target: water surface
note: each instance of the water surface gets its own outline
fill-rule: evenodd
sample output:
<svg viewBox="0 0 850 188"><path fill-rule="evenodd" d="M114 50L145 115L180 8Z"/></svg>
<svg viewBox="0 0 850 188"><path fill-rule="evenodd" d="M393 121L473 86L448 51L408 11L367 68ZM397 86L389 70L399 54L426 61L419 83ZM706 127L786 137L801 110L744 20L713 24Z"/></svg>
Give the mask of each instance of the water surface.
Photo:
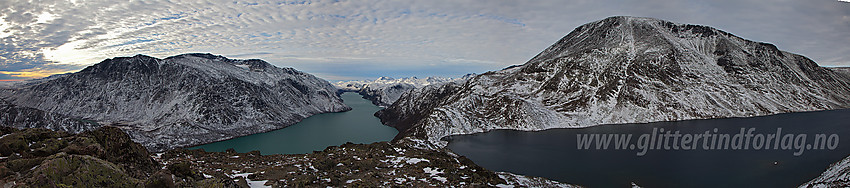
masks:
<svg viewBox="0 0 850 188"><path fill-rule="evenodd" d="M250 135L190 148L195 149L201 148L207 151L223 151L229 148L233 148L238 152L246 152L257 150L264 154L299 154L322 150L329 146L338 146L347 142L358 143L370 143L391 140L398 132L393 128L383 125L373 114L381 108L373 104L356 93L346 92L341 96L345 104L354 109L346 112L318 114L307 118L298 123L285 128L264 133Z"/></svg>
<svg viewBox="0 0 850 188"><path fill-rule="evenodd" d="M491 170L544 177L558 181L594 187L627 187L631 181L646 187L795 187L820 175L830 164L839 161L850 153L850 130L850 110L827 111L783 114L762 117L701 120L639 124L606 125L577 129L557 129L535 132L501 130L470 135L451 136L448 148L469 158L479 165ZM577 134L597 133L632 134L635 140L640 134L652 133L653 128L696 134L718 128L719 133L737 134L742 127L755 128L758 133L773 133L781 126L783 134L792 133L796 134L807 133L807 139L812 140L815 133L835 134L839 136L838 147L833 150L806 150L799 156L792 155L796 150L756 150L751 148L744 150L648 150L644 156L637 156L637 150L594 150L577 150Z"/></svg>

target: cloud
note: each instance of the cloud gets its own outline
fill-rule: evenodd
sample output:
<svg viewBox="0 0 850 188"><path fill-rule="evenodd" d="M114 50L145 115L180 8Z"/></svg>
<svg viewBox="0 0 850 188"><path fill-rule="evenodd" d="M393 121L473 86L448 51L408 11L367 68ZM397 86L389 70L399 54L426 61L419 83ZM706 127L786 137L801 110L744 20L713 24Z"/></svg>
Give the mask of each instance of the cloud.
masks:
<svg viewBox="0 0 850 188"><path fill-rule="evenodd" d="M288 66L329 78L354 78L378 76L421 76L438 75L457 76L467 73L499 69L509 65L523 63L580 25L614 15L627 15L653 17L679 22L714 26L749 39L774 43L781 49L806 55L823 65L850 66L850 14L850 5L834 1L803 1L783 0L766 4L756 0L726 0L703 2L654 0L634 1L545 0L531 2L500 0L472 1L439 0L429 1L395 1L391 0L361 1L330 0L246 1L201 0L193 1L97 1L75 2L62 0L33 2L21 0L0 1L0 71L35 77L43 75L19 73L34 70L73 71L111 57L141 54L162 57L191 52L209 52L235 58L260 58L279 66Z"/></svg>
<svg viewBox="0 0 850 188"><path fill-rule="evenodd" d="M255 52L251 53L246 53L240 54L226 55L226 57L231 58L245 58L260 57L269 55L273 55L275 53L265 52Z"/></svg>
<svg viewBox="0 0 850 188"><path fill-rule="evenodd" d="M39 78L57 74L62 74L76 71L70 71L62 69L52 69L34 68L32 69L26 69L18 71L0 71L0 81L16 81L25 80L31 78Z"/></svg>

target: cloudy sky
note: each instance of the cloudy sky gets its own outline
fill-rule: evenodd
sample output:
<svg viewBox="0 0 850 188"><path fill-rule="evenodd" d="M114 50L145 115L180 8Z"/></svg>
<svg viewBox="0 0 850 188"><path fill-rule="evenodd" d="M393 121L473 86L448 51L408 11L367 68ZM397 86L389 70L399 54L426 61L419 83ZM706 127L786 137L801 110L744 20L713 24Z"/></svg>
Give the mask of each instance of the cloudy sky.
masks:
<svg viewBox="0 0 850 188"><path fill-rule="evenodd" d="M624 15L659 18L681 23L690 23L712 26L748 39L773 43L783 50L806 55L823 66L850 66L850 3L834 0L722 0L700 1L654 0L626 1L580 0L573 1L545 0L537 1L491 0L472 1L456 0L387 1L381 0L355 1L294 0L280 1L182 1L172 0L128 1L46 0L42 1L2 0L0 4L0 80L19 80L78 70L111 57L145 54L161 58L189 52L206 52L234 58L260 58L278 66L289 66L331 80L368 79L380 76L443 76L456 77L467 73L487 71L525 62L581 24L616 15Z"/></svg>

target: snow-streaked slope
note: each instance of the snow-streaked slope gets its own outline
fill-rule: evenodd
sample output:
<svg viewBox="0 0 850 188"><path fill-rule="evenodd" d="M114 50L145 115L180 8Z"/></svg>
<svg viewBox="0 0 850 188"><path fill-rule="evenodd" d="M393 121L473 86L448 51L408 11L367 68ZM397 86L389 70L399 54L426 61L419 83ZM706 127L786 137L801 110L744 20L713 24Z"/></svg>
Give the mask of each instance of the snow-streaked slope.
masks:
<svg viewBox="0 0 850 188"><path fill-rule="evenodd" d="M837 73L843 74L849 77L850 77L850 67L829 67L827 68Z"/></svg>
<svg viewBox="0 0 850 188"><path fill-rule="evenodd" d="M445 136L489 131L495 129L538 130L553 128L583 127L597 125L730 117L760 116L779 113L850 108L850 77L819 66L809 58L779 50L772 44L750 41L710 27L675 23L649 18L623 17L611 17L606 19L582 25L523 65L485 73L462 82L428 86L408 92L392 105L376 114L384 123L400 130L399 137L412 136L436 141Z"/></svg>
<svg viewBox="0 0 850 188"><path fill-rule="evenodd" d="M389 77L381 77L375 80L365 80L343 81L336 82L334 85L341 91L346 92L356 92L360 94L365 98L372 101L375 105L387 107L394 102L404 93L413 89L435 84L467 78L474 74L470 74L460 78L454 78L431 77L423 78L411 77L396 79Z"/></svg>
<svg viewBox="0 0 850 188"><path fill-rule="evenodd" d="M185 54L162 59L142 55L109 59L78 72L41 82L35 82L5 92L7 99L11 103L77 118L91 120L119 126L130 134L133 139L152 150L160 150L207 143L286 127L314 114L349 110L336 93L336 89L328 82L312 75L289 68L279 68L260 60L233 60L209 54Z"/></svg>
<svg viewBox="0 0 850 188"><path fill-rule="evenodd" d="M29 128L46 128L59 131L63 131L71 133L77 133L98 128L100 125L94 122L69 117L32 108L14 105L4 100L0 100L0 126L6 126L20 129Z"/></svg>
<svg viewBox="0 0 850 188"><path fill-rule="evenodd" d="M818 177L800 186L800 188L809 187L817 187L821 188L834 187L850 187L850 156L842 160L832 164L829 168Z"/></svg>

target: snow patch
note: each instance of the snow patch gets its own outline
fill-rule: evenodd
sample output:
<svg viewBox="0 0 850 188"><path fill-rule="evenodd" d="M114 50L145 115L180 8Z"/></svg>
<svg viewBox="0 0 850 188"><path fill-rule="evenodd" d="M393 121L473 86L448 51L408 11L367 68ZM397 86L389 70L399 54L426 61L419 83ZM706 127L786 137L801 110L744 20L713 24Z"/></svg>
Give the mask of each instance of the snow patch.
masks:
<svg viewBox="0 0 850 188"><path fill-rule="evenodd" d="M226 174L224 174L231 178L238 178L240 177L245 179L249 186L249 187L254 188L271 188L271 186L266 186L265 183L269 180L257 180L257 181L249 179L248 176L252 174L253 173L240 173L231 175Z"/></svg>

